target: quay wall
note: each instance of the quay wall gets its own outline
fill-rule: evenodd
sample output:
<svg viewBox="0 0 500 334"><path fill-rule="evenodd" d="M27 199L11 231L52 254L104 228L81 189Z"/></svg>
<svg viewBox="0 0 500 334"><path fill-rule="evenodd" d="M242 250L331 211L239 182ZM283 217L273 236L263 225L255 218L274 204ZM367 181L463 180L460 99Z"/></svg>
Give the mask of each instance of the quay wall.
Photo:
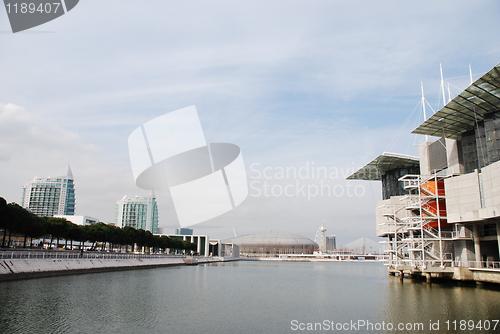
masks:
<svg viewBox="0 0 500 334"><path fill-rule="evenodd" d="M427 268L429 269L416 268L409 266L399 266L397 267L391 266L387 269L390 275L398 275L402 280L405 274L409 277L416 277L420 276L425 277L429 280L436 279L449 279L457 281L464 281L480 283L491 283L500 284L500 268L483 268L463 267L441 268L437 267Z"/></svg>
<svg viewBox="0 0 500 334"><path fill-rule="evenodd" d="M29 259L25 258L19 259L6 259L0 260L0 281L4 281L43 277L89 273L105 272L109 271L128 270L151 268L167 266L191 264L186 262L184 257L160 257L156 258L138 258L120 259L78 258L56 259L39 259L35 258ZM218 258L200 258L195 261L198 263L217 262Z"/></svg>
<svg viewBox="0 0 500 334"><path fill-rule="evenodd" d="M500 283L500 270L496 269L489 269L483 268L485 269L471 269L473 276L474 280L479 282L494 283Z"/></svg>

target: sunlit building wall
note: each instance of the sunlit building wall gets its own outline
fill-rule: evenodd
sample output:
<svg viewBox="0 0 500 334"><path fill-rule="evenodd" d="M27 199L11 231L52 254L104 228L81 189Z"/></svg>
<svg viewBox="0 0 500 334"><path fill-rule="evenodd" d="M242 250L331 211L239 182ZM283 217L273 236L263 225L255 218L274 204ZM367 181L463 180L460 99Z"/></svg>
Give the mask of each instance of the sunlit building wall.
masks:
<svg viewBox="0 0 500 334"><path fill-rule="evenodd" d="M156 200L153 196L138 197L140 196L130 197L125 196L120 200L116 204L115 222L116 226L121 227L130 226L136 229L142 229L147 230L153 233L158 233L158 208Z"/></svg>
<svg viewBox="0 0 500 334"><path fill-rule="evenodd" d="M75 215L75 195L74 180L69 166L67 175L55 177L40 178L36 177L31 181L27 183L23 186L23 192L21 204L24 208L29 210L35 214L42 217L51 217L55 215Z"/></svg>

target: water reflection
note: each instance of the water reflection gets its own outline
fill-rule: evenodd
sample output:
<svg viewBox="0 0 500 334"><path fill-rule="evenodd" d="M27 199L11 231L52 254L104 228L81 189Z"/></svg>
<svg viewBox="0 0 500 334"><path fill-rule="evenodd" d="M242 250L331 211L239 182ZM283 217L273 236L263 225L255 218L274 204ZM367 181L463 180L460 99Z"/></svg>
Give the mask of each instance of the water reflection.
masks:
<svg viewBox="0 0 500 334"><path fill-rule="evenodd" d="M468 321L473 320L476 324L480 321L500 319L500 292L492 289L472 286L464 286L453 283L448 284L438 283L427 283L417 280L405 280L401 283L397 277L389 277L387 287L387 294L384 299L384 313L383 317L393 324L402 323L421 323L425 325L425 330L429 329L430 323L439 323L440 333L455 333L453 321L458 323L462 320ZM500 323L495 331L490 332L500 332ZM405 331L410 333L413 331Z"/></svg>

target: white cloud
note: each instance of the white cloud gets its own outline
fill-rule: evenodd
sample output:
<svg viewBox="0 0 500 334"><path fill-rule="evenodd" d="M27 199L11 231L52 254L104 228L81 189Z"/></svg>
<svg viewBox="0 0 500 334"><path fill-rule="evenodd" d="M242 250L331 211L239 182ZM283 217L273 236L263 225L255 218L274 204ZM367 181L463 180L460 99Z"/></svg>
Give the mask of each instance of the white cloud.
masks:
<svg viewBox="0 0 500 334"><path fill-rule="evenodd" d="M45 161L60 156L70 158L74 153L74 148L81 152L89 152L96 151L96 147L91 145L82 143L78 136L74 133L47 124L26 111L21 107L11 103L0 104L0 160L6 161L10 161L18 156L23 156L33 162L39 160Z"/></svg>
<svg viewBox="0 0 500 334"><path fill-rule="evenodd" d="M47 124L21 107L11 103L0 104L0 159L2 167L2 196L10 202L20 202L22 193L22 186L36 176L43 177L65 175L68 161L72 169L76 186L77 214L82 214L94 216L110 223L114 217L114 202L120 198L126 190L135 190L128 181L131 177L127 166L106 158L99 148L94 145L86 143L76 134L53 125Z"/></svg>

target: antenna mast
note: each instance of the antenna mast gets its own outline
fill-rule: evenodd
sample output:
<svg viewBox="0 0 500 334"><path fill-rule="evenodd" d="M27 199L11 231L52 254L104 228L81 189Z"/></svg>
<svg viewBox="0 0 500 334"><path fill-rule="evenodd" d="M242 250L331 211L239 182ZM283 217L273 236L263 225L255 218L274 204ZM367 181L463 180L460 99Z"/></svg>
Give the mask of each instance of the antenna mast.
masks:
<svg viewBox="0 0 500 334"><path fill-rule="evenodd" d="M445 89L445 84L443 74L442 64L440 62L440 66L441 84L441 88L443 100L443 106L447 105L446 104Z"/></svg>
<svg viewBox="0 0 500 334"><path fill-rule="evenodd" d="M471 86L473 82L472 67L470 63L469 67L470 81Z"/></svg>
<svg viewBox="0 0 500 334"><path fill-rule="evenodd" d="M427 119L426 112L426 102L424 92L423 82L421 82L421 87L422 99L422 103L423 113L424 123ZM425 140L427 143L428 139L428 135L425 135Z"/></svg>

